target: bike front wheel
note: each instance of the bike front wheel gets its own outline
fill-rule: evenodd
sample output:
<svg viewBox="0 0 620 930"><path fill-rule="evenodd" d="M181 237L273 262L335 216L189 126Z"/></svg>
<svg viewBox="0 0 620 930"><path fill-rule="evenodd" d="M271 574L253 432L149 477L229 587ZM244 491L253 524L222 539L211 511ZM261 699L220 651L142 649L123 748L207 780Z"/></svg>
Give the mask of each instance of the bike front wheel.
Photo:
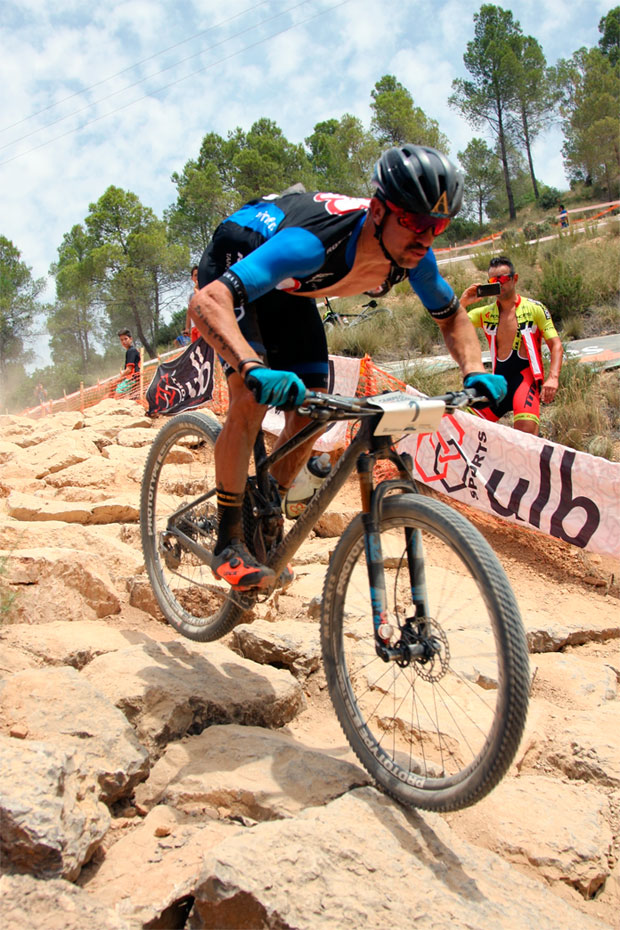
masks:
<svg viewBox="0 0 620 930"><path fill-rule="evenodd" d="M321 626L323 657L330 695L344 733L356 755L381 788L405 805L440 811L457 810L479 801L502 779L517 751L526 718L529 688L527 645L517 604L502 567L485 539L465 518L440 501L411 494L387 497L383 502L380 528L392 647L423 627L426 650L422 655L386 661L376 652L365 551L364 529L361 515L352 521L333 554L325 582ZM412 605L411 540L413 532L422 545L428 609L426 618L417 617ZM421 582L419 563L414 576ZM425 620L421 628L413 620Z"/></svg>
<svg viewBox="0 0 620 930"><path fill-rule="evenodd" d="M207 495L206 491L215 487L214 446L222 427L214 418L199 411L189 411L177 415L162 427L155 438L145 465L142 487L140 512L142 544L146 568L154 595L165 618L179 633L193 640L207 641L219 638L237 624L247 607L242 604L240 595L233 601L229 584L215 579L208 565L176 536L174 531L175 525L188 537L210 552L214 549L217 533L217 507L215 494Z"/></svg>

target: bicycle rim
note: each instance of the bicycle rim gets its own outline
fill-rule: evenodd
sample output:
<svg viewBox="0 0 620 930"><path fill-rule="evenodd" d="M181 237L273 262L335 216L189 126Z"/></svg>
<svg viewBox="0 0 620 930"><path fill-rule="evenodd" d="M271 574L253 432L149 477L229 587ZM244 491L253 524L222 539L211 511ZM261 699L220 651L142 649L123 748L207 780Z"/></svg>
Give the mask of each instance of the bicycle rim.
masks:
<svg viewBox="0 0 620 930"><path fill-rule="evenodd" d="M498 783L515 755L526 719L529 685L527 648L518 608L506 576L492 550L474 527L444 503L415 495L402 495L384 500L380 532L393 645L402 637L406 619L413 616L405 529L421 531L429 609L427 630L434 644L432 659L412 660L402 667L394 661L386 662L376 654L361 516L352 522L335 551L325 583L322 623L322 649L330 694L343 730L359 759L382 788L406 805L436 810L455 810L477 802Z"/></svg>
<svg viewBox="0 0 620 930"><path fill-rule="evenodd" d="M183 635L193 640L204 641L219 638L236 624L247 607L239 594L233 602L229 584L216 579L208 566L195 554L182 545L170 530L170 521L179 510L186 508L178 525L191 539L209 551L213 550L217 534L217 508L215 495L202 501L208 488L215 488L214 445L221 428L216 419L199 412L180 413L160 430L154 442L145 466L141 502L141 535L146 567L154 594L162 612L170 624Z"/></svg>

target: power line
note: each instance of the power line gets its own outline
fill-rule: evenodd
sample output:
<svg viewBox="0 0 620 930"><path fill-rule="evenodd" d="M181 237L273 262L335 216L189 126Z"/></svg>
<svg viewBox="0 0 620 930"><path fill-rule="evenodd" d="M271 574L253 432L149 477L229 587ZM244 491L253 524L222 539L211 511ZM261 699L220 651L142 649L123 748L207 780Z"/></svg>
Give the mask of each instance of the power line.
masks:
<svg viewBox="0 0 620 930"><path fill-rule="evenodd" d="M80 126L70 130L14 156L0 162L0 167L8 164L54 142L66 137L127 108L161 93L169 88L189 79L217 65L225 62L268 41L307 23L350 2L350 0L342 0L324 10L320 11L305 19L283 28L243 48L211 63L150 93L86 122Z"/></svg>
<svg viewBox="0 0 620 930"><path fill-rule="evenodd" d="M265 5L270 0L261 0L261 2L249 7L237 14L198 33L194 33L185 39L136 62L118 72L77 91L60 100L47 106L21 119L14 123L0 129L0 132L5 132L50 110L107 82L128 72L139 66L200 37L207 34L260 7Z"/></svg>
<svg viewBox="0 0 620 930"><path fill-rule="evenodd" d="M169 65L159 71L138 80L66 115L51 121L44 126L35 129L1 146L0 152L27 139L36 134L93 108L97 105L164 73L173 68L220 46L231 40L253 31L257 27L269 22L306 4L310 0L300 0L292 6L236 33L215 43L207 49L202 49L195 53Z"/></svg>

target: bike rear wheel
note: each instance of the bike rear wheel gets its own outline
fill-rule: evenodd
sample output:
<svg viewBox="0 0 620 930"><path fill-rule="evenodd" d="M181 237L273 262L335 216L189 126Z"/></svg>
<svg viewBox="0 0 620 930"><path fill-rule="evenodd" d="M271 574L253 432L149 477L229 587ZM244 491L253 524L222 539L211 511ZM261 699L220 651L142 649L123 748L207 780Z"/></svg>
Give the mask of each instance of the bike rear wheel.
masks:
<svg viewBox="0 0 620 930"><path fill-rule="evenodd" d="M210 641L221 637L236 625L247 608L243 595L232 595L228 583L215 579L209 566L180 542L170 530L169 522L180 509L190 505L184 513L179 527L193 540L209 551L213 550L217 535L217 507L215 494L204 500L205 491L215 486L214 446L222 426L212 417L199 411L189 411L177 415L162 427L155 438L145 465L142 487L140 512L142 544L146 568L154 595L165 618L179 633L193 640Z"/></svg>
<svg viewBox="0 0 620 930"><path fill-rule="evenodd" d="M361 515L351 521L333 555L325 582L321 626L323 657L331 699L346 737L363 765L387 793L406 805L441 811L455 810L471 805L486 795L503 777L517 750L526 719L529 685L527 646L518 607L502 567L483 537L468 521L441 501L406 493L383 500L381 537L390 623L394 631L390 641L393 646L408 630L405 619L413 616L406 532L421 531L429 609L426 629L435 647L431 658L413 658L402 666L395 661L385 661L376 654Z"/></svg>

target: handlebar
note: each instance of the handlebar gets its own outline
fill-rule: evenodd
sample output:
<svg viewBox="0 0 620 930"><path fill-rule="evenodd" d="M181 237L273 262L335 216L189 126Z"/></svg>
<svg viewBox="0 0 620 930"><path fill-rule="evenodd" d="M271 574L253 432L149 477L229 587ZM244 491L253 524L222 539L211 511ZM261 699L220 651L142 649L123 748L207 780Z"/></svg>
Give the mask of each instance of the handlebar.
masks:
<svg viewBox="0 0 620 930"><path fill-rule="evenodd" d="M335 420L354 419L380 415L381 411L378 407L372 404L373 397L351 397L307 391L303 402L297 409L300 414L315 419ZM429 399L443 401L448 413L468 407L475 403L488 403L487 397L478 393L474 387L435 396Z"/></svg>

